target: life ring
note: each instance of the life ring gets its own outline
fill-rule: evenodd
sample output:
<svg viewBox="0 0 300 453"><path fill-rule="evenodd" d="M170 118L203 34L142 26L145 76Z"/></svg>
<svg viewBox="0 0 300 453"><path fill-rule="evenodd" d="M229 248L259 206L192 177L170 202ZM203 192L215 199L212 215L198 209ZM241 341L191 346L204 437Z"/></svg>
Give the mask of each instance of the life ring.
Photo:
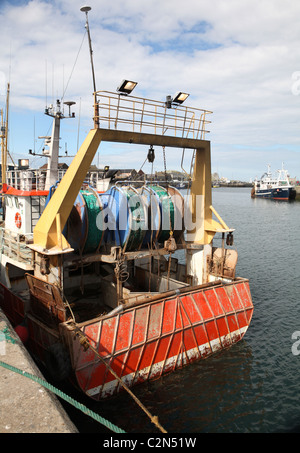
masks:
<svg viewBox="0 0 300 453"><path fill-rule="evenodd" d="M71 364L69 356L67 351L62 343L55 343L48 347L46 351L45 362L46 367L50 373L51 377L56 381L60 381L64 380L69 376L71 369Z"/></svg>
<svg viewBox="0 0 300 453"><path fill-rule="evenodd" d="M21 228L22 223L21 218L21 216L19 212L18 211L15 215L15 226L16 224L17 228Z"/></svg>

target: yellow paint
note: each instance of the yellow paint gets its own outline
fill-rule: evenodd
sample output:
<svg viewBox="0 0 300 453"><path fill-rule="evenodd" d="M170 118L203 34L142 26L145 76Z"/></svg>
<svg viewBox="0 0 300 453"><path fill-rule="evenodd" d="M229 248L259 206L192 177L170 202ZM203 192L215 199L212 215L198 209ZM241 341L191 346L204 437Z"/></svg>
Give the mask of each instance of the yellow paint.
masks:
<svg viewBox="0 0 300 453"><path fill-rule="evenodd" d="M229 230L229 227L227 225L217 212L213 207L214 206L210 206L211 211L212 211L217 218L221 224L223 229L228 230Z"/></svg>
<svg viewBox="0 0 300 453"><path fill-rule="evenodd" d="M61 233L65 225L81 187L101 140L101 135L99 129L92 129L89 133L57 188L42 214L34 230L34 245L42 247L46 249L50 249L57 246L63 250L70 247L62 233Z"/></svg>
<svg viewBox="0 0 300 453"><path fill-rule="evenodd" d="M210 244L216 232L224 232L229 228L212 207L210 145L209 141L150 135L125 131L98 129L93 129L88 134L66 173L50 200L39 220L34 230L34 242L33 246L34 250L47 249L59 253L63 250L67 251L70 246L63 235L62 232L87 173L101 140L126 143L147 144L153 143L157 145L176 147L193 147L197 143L195 162L192 180L191 193L192 203L191 201L192 221L196 226L194 230L186 232L192 237L192 242L200 244ZM212 212L216 216L219 222L212 219Z"/></svg>
<svg viewBox="0 0 300 453"><path fill-rule="evenodd" d="M226 224L212 206L211 175L210 144L207 141L205 147L196 150L195 164L192 179L191 191L192 201L192 221L196 226L195 230L188 231L188 235L192 235L194 243L203 244L210 244L216 232L231 231ZM197 204L197 197L201 197L203 201L203 205L199 213L199 204ZM217 217L218 221L214 220L212 217L212 212ZM198 221L203 216L205 221Z"/></svg>
<svg viewBox="0 0 300 453"><path fill-rule="evenodd" d="M57 242L60 249L63 249L63 237L61 229L60 213L56 214L56 220L57 238Z"/></svg>

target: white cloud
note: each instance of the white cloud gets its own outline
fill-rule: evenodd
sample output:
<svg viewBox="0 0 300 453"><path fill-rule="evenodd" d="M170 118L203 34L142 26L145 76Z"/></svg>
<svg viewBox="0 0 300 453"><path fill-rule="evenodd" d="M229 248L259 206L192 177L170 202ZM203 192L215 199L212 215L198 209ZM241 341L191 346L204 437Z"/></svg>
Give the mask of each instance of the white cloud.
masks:
<svg viewBox="0 0 300 453"><path fill-rule="evenodd" d="M236 175L247 179L264 169L281 152L290 158L282 160L300 176L299 148L300 144L300 97L293 94L293 73L300 70L299 25L300 3L292 0L281 1L277 0L212 0L208 2L203 0L151 0L144 2L133 0L90 1L92 9L89 15L97 85L97 89L114 90L124 77L139 81L135 95L160 99L181 89L190 93L189 104L214 111L211 129L213 167L219 165L219 174L231 167ZM64 0L49 2L40 0L4 2L0 14L0 39L2 44L0 54L0 70L11 83L11 119L16 111L24 114L24 123L36 117L36 128L45 105L47 68L47 101L59 98L67 84L84 35L85 16L80 10L81 0ZM86 36L66 93L66 98L77 101L77 116L81 104L81 137L90 126L92 114L92 81L87 38ZM14 136L12 152L20 153L31 146L32 138L26 140L22 134L22 142ZM66 127L77 138L77 121ZM0 90L0 105L4 104L4 94ZM15 123L10 135L18 133ZM134 165L140 167L137 153ZM120 157L114 163L123 161ZM17 125L21 130L25 125ZM36 131L40 136L44 131Z"/></svg>
<svg viewBox="0 0 300 453"><path fill-rule="evenodd" d="M6 80L4 72L0 71L0 96L4 96L5 94L5 89L6 91L5 85L6 87Z"/></svg>

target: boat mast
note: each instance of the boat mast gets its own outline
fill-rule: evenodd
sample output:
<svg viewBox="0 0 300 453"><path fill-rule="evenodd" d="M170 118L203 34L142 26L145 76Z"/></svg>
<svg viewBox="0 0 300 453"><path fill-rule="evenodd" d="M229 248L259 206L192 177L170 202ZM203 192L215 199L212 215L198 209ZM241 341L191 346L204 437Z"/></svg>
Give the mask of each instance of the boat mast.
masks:
<svg viewBox="0 0 300 453"><path fill-rule="evenodd" d="M96 100L96 84L94 68L93 57L92 45L88 20L88 13L91 9L91 7L89 6L84 6L79 9L83 12L85 12L86 16L86 22L85 27L87 31L88 36L89 46L91 65L93 81L94 101L94 127L95 129L99 128L99 113L98 104Z"/></svg>
<svg viewBox="0 0 300 453"><path fill-rule="evenodd" d="M10 85L8 82L7 87L6 108L5 120L3 124L3 112L1 109L1 165L2 189L4 184L6 184L6 169L7 165L8 141L8 123L9 101Z"/></svg>
<svg viewBox="0 0 300 453"><path fill-rule="evenodd" d="M45 186L45 190L49 190L51 186L55 184L57 180L58 176L58 168L59 146L60 122L62 115L60 107L60 102L61 101L57 100L57 107L55 111L54 107L51 108L46 108L45 113L49 116L53 117L53 122L51 139L48 160L46 180Z"/></svg>
<svg viewBox="0 0 300 453"><path fill-rule="evenodd" d="M49 153L47 153L48 161L47 168L47 172L45 186L45 190L49 190L51 186L55 185L58 179L58 164L59 152L60 130L60 125L61 119L70 118L75 118L75 114L70 111L71 106L76 103L72 101L67 101L63 103L69 107L69 114L70 115L66 116L62 113L60 100L57 100L57 105L55 109L53 105L45 109L45 114L49 116L53 117L53 122L51 138L48 144L49 137L38 137L40 138L44 138L47 145L49 144Z"/></svg>
<svg viewBox="0 0 300 453"><path fill-rule="evenodd" d="M5 129L3 119L3 109L1 109L1 148L1 176L2 188L3 186L5 176L4 168L4 149Z"/></svg>

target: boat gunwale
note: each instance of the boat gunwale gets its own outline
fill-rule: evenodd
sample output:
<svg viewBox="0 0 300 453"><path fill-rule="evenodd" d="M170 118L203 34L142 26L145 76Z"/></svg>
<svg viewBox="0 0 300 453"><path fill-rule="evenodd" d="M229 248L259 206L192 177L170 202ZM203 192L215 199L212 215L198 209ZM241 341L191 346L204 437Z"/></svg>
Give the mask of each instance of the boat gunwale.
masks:
<svg viewBox="0 0 300 453"><path fill-rule="evenodd" d="M126 304L126 303L118 306L109 313L78 323L72 319L66 321L59 324L68 326L68 329L82 328L94 323L111 318L115 316L128 311L133 308L144 305L149 304L153 304L159 301L168 300L174 297L187 295L188 294L193 294L199 291L209 289L213 289L223 287L231 286L240 283L249 283L249 279L241 277L236 277L234 280L226 282L221 280L206 283L199 285L191 286L169 291L163 292L158 295L151 298L146 297L143 299ZM228 314L233 314L239 312L235 309L232 313L228 311ZM247 310L247 306L240 310L244 311ZM249 298L252 300L251 293ZM74 327L72 328L72 323Z"/></svg>

